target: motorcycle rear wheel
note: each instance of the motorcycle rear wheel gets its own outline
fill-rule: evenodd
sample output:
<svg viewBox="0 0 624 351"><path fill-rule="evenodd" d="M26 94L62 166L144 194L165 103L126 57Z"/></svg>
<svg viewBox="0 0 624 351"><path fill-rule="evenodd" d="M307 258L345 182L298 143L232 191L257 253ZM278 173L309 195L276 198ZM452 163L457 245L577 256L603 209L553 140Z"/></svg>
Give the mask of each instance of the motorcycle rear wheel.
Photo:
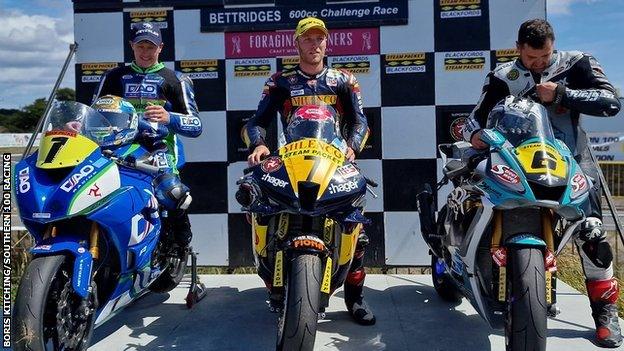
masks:
<svg viewBox="0 0 624 351"><path fill-rule="evenodd" d="M72 270L66 257L62 255L37 257L30 262L21 280L15 302L13 326L15 344L14 350L42 351L47 350L66 350L77 351L86 350L89 345L94 327L95 317L95 310L97 306L95 284L90 294L85 306L82 302L82 298L73 291L71 283Z"/></svg>
<svg viewBox="0 0 624 351"><path fill-rule="evenodd" d="M510 293L508 299L508 309L505 329L506 345L506 351L546 351L547 325L547 308L545 288L545 278L544 257L541 249L529 247L509 248L508 257L511 271L508 280L508 285Z"/></svg>
<svg viewBox="0 0 624 351"><path fill-rule="evenodd" d="M286 299L282 313L278 323L277 351L288 350L298 350L302 351L313 350L315 341L320 303L320 287L322 279L321 266L321 261L318 256L310 254L301 254L292 260L286 286Z"/></svg>

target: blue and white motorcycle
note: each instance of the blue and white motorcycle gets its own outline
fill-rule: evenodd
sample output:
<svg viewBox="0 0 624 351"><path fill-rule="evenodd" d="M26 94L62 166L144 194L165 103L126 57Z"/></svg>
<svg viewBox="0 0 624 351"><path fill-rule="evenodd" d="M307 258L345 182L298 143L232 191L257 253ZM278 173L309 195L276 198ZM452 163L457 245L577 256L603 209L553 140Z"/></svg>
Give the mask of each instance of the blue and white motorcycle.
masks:
<svg viewBox="0 0 624 351"><path fill-rule="evenodd" d="M585 176L565 144L555 138L546 110L542 105L523 99L517 99L506 109L493 110L481 137L490 147L486 152L477 152L464 142L440 145L439 149L444 159L444 176L437 189L450 180L455 186L435 222L435 205L431 187L427 185L425 190L418 195L418 202L422 233L432 255L432 273L435 290L445 300L456 301L466 296L478 312L492 328L505 328L507 350L546 350L547 315L556 315L556 257L573 235L577 226L584 221L589 190L592 186L591 179Z"/></svg>
<svg viewBox="0 0 624 351"><path fill-rule="evenodd" d="M16 200L23 223L35 240L36 246L31 250L33 258L21 280L15 304L13 322L15 350L87 350L94 326L98 326L136 298L149 291L167 292L179 284L186 268L189 250L174 245L169 229L163 227L159 205L155 197L152 181L159 170L150 153L140 145L133 142L137 133L137 124L130 114L104 115L81 103L65 101L55 103L43 125L44 129L38 151L24 157L15 167ZM114 139L115 151L102 149L98 144L104 136ZM78 123L80 129L70 128L72 123Z"/></svg>

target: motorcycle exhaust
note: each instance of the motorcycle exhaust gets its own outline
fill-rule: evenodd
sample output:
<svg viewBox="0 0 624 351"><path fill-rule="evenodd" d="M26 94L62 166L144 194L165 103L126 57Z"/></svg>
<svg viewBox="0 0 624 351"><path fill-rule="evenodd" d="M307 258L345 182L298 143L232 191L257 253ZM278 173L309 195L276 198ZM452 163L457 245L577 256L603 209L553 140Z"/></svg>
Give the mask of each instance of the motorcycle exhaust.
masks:
<svg viewBox="0 0 624 351"><path fill-rule="evenodd" d="M417 194L417 209L419 214L420 224L421 233L426 243L430 244L429 236L435 235L437 231L436 232L435 213L435 208L433 204L434 200L433 192L431 187L427 182L424 186L422 191Z"/></svg>

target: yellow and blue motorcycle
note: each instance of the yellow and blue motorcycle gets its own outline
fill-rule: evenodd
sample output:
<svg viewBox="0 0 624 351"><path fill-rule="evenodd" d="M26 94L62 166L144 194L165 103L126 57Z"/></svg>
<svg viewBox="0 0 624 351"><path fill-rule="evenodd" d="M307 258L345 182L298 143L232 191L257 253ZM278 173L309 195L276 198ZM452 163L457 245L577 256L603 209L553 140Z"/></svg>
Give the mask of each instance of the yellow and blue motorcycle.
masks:
<svg viewBox="0 0 624 351"><path fill-rule="evenodd" d="M280 316L278 321L277 350L313 350L318 318L322 316L332 293L344 283L353 257L358 237L363 225L370 222L363 214L366 199L367 183L376 185L364 177L356 165L345 160L346 143L340 135L335 110L330 106L307 105L299 108L293 113L285 134L287 143L258 165L246 169L244 177L240 180L237 198L243 209L251 214L253 246L256 266L259 274L269 289L271 306Z"/></svg>

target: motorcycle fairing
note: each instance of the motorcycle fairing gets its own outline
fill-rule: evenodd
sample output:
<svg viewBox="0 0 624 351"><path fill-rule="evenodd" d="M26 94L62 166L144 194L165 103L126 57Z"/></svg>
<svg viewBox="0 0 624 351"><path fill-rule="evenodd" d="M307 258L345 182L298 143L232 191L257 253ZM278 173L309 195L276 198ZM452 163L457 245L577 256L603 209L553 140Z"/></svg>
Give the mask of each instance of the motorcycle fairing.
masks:
<svg viewBox="0 0 624 351"><path fill-rule="evenodd" d="M279 154L283 162L295 195L299 193L298 185L300 181L304 181L316 183L320 185L317 197L319 199L329 184L336 169L344 163L345 156L338 148L319 139L306 138L287 144L279 149Z"/></svg>

